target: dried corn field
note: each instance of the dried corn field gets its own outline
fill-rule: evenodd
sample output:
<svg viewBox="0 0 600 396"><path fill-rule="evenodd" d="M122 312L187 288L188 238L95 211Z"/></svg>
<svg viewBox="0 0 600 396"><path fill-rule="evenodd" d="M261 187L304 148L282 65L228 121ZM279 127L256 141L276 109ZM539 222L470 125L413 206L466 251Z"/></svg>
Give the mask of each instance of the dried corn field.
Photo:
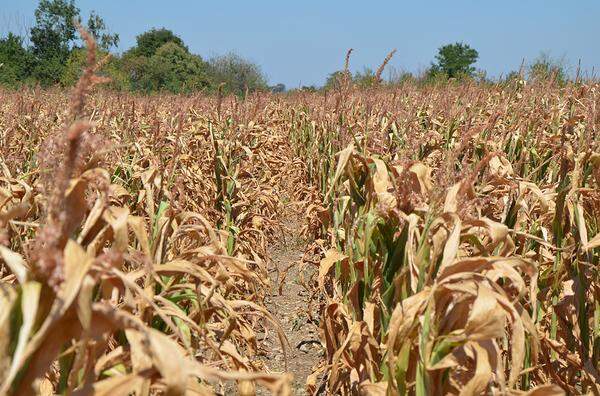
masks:
<svg viewBox="0 0 600 396"><path fill-rule="evenodd" d="M0 93L1 172L0 183L0 381L2 394L146 395L151 394L306 394L429 395L462 394L535 395L600 394L600 94L597 84L574 84L561 88L548 84L488 86L465 83L423 87L408 85L361 90L343 83L336 92L236 97L165 96L137 97L107 92L93 86L102 82L90 65L73 93L30 90ZM290 340L290 321L283 327L279 305L266 302L286 290L292 280L303 291L306 322L319 327L321 351L302 387L293 386L295 370L275 367L271 349L276 347L284 360L304 359ZM281 234L305 241L301 257L273 260L273 246L287 244Z"/></svg>

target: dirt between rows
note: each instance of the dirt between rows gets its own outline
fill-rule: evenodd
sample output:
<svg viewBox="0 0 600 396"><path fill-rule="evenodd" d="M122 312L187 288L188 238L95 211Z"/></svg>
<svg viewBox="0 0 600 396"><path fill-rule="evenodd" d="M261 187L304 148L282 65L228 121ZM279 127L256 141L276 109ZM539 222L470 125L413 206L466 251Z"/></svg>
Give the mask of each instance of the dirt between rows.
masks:
<svg viewBox="0 0 600 396"><path fill-rule="evenodd" d="M276 243L272 244L270 248L271 266L269 270L273 286L271 294L266 301L267 308L279 322L289 342L287 353L287 367L280 341L274 331L270 331L263 341L266 354L263 358L266 366L270 372L287 372L293 375L293 381L292 390L295 395L306 395L306 379L312 372L314 367L323 359L324 350L319 339L318 325L315 321L318 317L316 303L310 301L310 293L302 284L307 275L300 272L300 264L306 245L306 241L300 237L300 221L293 221L283 226L282 234ZM257 389L257 395L269 394L265 391Z"/></svg>

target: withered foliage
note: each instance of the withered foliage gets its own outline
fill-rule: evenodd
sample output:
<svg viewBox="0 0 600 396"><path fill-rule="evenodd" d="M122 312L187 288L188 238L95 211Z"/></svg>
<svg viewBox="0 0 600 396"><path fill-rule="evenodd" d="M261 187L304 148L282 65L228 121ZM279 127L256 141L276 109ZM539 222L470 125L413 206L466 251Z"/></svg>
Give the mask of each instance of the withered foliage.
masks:
<svg viewBox="0 0 600 396"><path fill-rule="evenodd" d="M0 92L1 173L0 198L0 394L210 394L227 391L253 395L259 386L281 395L291 394L289 373L271 373L260 357L267 332L276 332L286 351L285 333L263 303L271 288L268 249L285 217L296 211L305 214L306 223L297 231L311 240L304 262L312 281L306 284L319 307L325 357L306 382L309 393L390 395L501 394L600 394L600 151L600 86L593 84L487 86L466 83L432 87L374 87L362 92L349 83L329 94L257 95L241 99L233 97L130 96L105 92L92 86L101 82L91 40L88 66L71 97L59 91Z"/></svg>
<svg viewBox="0 0 600 396"><path fill-rule="evenodd" d="M313 286L322 290L322 339L326 348L326 360L307 381L310 391L326 390L333 394L477 395L482 394L600 394L600 179L599 88L596 84L564 87L529 86L522 82L514 86L483 87L469 84L421 89L406 84L402 89L354 92L334 112L322 109L315 102L304 127L296 130L300 140L309 141L304 151L324 200L309 208L306 234L320 235L307 261L318 267Z"/></svg>
<svg viewBox="0 0 600 396"><path fill-rule="evenodd" d="M2 144L0 280L0 394L66 393L120 395L139 394L210 394L233 382L243 394L253 393L255 386L265 387L275 394L290 395L289 374L271 374L258 357L265 352L258 335L276 331L284 349L288 346L283 331L264 306L264 299L271 286L267 272L266 247L277 227L284 196L294 197L302 178L302 164L293 158L293 151L273 116L274 111L257 97L257 102L229 100L218 115L215 101L202 98L140 98L108 94L93 90L97 68L93 54L88 56L89 65L71 96L52 91L2 92L1 113Z"/></svg>

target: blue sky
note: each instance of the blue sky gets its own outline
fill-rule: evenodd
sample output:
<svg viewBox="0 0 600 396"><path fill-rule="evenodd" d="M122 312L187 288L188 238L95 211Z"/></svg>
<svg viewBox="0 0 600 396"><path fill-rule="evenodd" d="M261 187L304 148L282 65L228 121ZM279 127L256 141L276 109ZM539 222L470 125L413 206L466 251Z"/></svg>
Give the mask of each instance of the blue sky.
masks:
<svg viewBox="0 0 600 396"><path fill-rule="evenodd" d="M424 69L432 61L439 45L463 40L479 51L480 57L476 65L494 77L518 69L523 59L531 60L544 51L557 58L564 58L574 71L580 58L584 70L600 70L600 1L516 0L494 1L472 0L436 1L375 1L307 0L303 1L249 0L241 1L75 0L85 17L93 9L103 16L110 28L121 35L120 51L134 45L136 35L152 27L166 27L180 35L192 50L206 58L232 50L260 64L272 83L283 82L289 87L322 83L329 73L342 67L346 50L351 47L355 50L351 59L351 69L360 71L365 65L376 69L389 50L397 47L398 51L390 64L398 70L417 71ZM0 33L17 25L32 24L37 0L0 0Z"/></svg>

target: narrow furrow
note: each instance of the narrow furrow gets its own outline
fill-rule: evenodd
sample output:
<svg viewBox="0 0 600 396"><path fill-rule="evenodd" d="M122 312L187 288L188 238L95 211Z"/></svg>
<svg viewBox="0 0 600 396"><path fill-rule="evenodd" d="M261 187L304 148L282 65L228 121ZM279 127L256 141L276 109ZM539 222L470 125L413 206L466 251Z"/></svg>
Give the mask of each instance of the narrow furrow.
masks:
<svg viewBox="0 0 600 396"><path fill-rule="evenodd" d="M269 249L269 256L272 264L270 271L273 288L271 295L267 299L267 307L280 323L285 333L289 344L285 355L275 332L270 332L264 340L265 358L265 365L272 372L286 372L293 375L292 391L297 395L307 395L305 388L306 380L311 373L314 366L322 359L323 351L319 338L317 325L311 322L311 318L315 317L315 312L310 312L310 294L299 282L301 275L299 269L306 242L299 234L300 225L295 222L285 226L283 233L277 242L271 245ZM293 218L294 214L289 214L283 218Z"/></svg>

